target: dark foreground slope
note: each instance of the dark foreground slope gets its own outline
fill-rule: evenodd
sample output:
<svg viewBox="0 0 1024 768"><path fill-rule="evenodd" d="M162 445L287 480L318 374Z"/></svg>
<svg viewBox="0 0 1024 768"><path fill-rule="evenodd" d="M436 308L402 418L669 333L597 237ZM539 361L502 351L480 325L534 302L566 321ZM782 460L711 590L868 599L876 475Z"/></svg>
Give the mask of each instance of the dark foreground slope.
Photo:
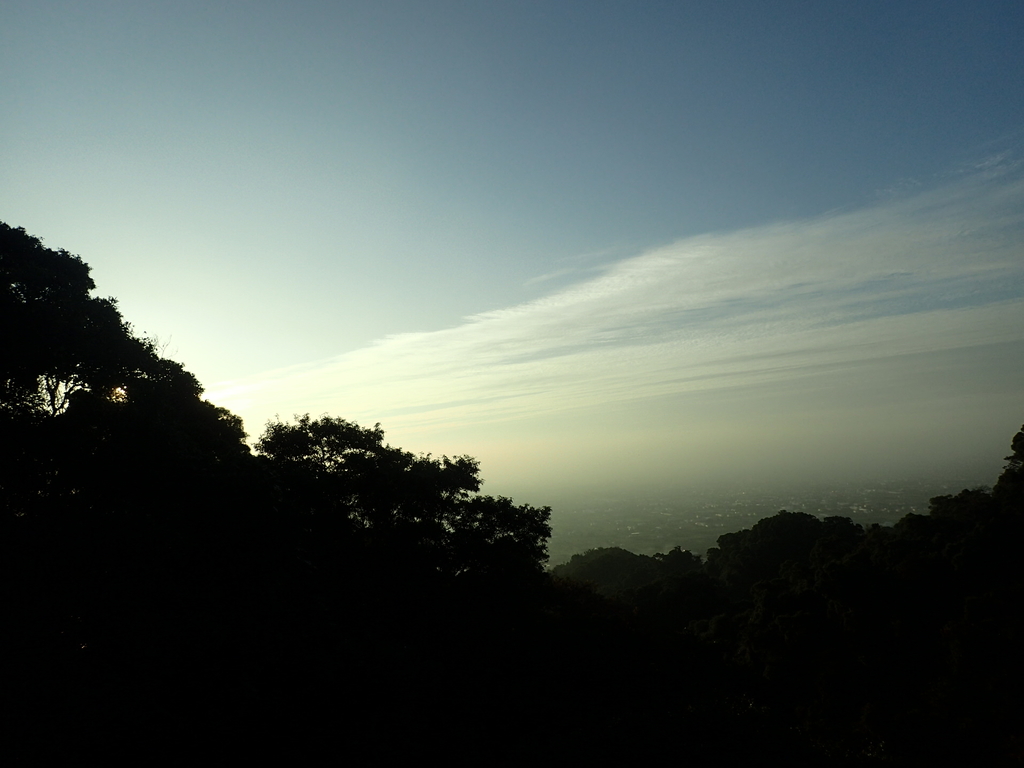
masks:
<svg viewBox="0 0 1024 768"><path fill-rule="evenodd" d="M932 499L929 515L908 514L891 528L873 526L866 530L846 518L781 512L746 530L722 536L703 564L672 572L666 556L645 557L618 550L591 550L552 570L556 576L583 581L621 606L644 628L696 639L721 651L721 658L750 675L744 684L751 695L832 754L904 764L932 764L953 758L992 765L1017 765L1024 759L1024 661L1019 650L1024 646L1024 578L1019 567L1024 521L1024 430L1015 436L1006 468L993 490L975 489Z"/></svg>

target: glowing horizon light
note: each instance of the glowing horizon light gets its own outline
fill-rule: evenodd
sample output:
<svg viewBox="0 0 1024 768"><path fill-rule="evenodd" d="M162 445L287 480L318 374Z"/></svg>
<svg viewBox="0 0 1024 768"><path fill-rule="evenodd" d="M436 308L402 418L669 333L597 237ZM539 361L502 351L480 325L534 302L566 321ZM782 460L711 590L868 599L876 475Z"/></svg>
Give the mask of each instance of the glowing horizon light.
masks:
<svg viewBox="0 0 1024 768"><path fill-rule="evenodd" d="M559 446L577 439L581 456L606 445L601 463L613 462L622 435L597 426L612 413L630 413L651 434L643 453L672 449L680 462L695 457L695 446L720 442L739 413L749 412L752 398L768 398L772 409L748 417L768 423L774 414L816 409L819 426L800 420L798 440L818 442L842 424L859 431L873 423L882 435L913 416L920 404L950 397L945 381L962 380L961 401L974 404L986 387L998 386L1001 399L1015 374L1016 349L1024 342L1024 259L1012 233L1024 223L1024 182L1010 168L1001 174L976 174L936 189L857 211L687 239L610 265L594 278L524 304L471 316L460 325L440 331L392 335L370 346L327 359L211 386L208 397L259 426L275 414L328 413L367 423L382 422L391 437L416 447L451 446L458 434L468 440L463 452L485 455L527 473L569 471ZM971 371L972 356L997 354L988 372ZM693 431L686 447L665 431L672 423ZM913 381L913 389L893 390L889 381ZM727 458L698 457L701 464L727 462Z"/></svg>

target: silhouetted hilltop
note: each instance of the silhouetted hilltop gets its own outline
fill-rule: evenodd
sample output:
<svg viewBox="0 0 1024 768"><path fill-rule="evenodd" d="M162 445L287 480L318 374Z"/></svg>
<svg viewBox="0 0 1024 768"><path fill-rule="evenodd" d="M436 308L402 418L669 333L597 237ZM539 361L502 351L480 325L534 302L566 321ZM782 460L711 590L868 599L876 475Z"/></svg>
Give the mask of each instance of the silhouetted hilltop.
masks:
<svg viewBox="0 0 1024 768"><path fill-rule="evenodd" d="M909 514L891 528L874 525L867 530L845 518L781 512L743 531L722 535L701 566L682 575L659 572L657 565L667 556L641 557L616 548L591 550L552 570L556 576L590 583L598 593L613 597L640 625L704 639L722 650L723 658L752 673L760 696L778 711L789 710L801 727L846 754L922 765L951 755L1016 765L1024 712L1019 698L1024 672L1017 649L1024 640L1024 624L1019 615L1024 583L1016 564L1024 523L1021 489L1024 429L1013 438L1013 453L993 490L976 489L932 498L929 515Z"/></svg>
<svg viewBox="0 0 1024 768"><path fill-rule="evenodd" d="M617 548L592 549L545 573L550 511L480 494L479 467L473 458L418 456L386 444L383 431L328 416L270 423L251 452L238 417L204 400L197 379L131 330L112 299L96 299L88 267L76 257L0 223L0 370L2 603L7 611L0 673L9 711L7 757L18 764L177 763L200 754L217 763L251 758L389 763L413 759L489 765L681 759L698 766L773 761L793 765L930 765L951 759L986 765L1019 765L1024 751L1021 657L1024 584L1017 562L1024 518L1024 431L1015 435L1006 468L994 488L935 497L927 515L907 514L892 528L786 511L720 537L704 560L680 548L648 557Z"/></svg>

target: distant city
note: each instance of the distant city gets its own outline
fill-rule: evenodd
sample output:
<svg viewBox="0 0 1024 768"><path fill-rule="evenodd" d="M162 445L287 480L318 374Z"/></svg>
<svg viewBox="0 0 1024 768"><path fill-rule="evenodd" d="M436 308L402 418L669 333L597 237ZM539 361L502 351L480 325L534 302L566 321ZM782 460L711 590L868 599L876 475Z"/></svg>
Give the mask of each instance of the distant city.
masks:
<svg viewBox="0 0 1024 768"><path fill-rule="evenodd" d="M872 483L837 483L825 486L783 490L749 490L742 492L704 489L684 491L672 496L624 497L597 498L575 505L555 506L552 518L553 534L549 543L549 565L556 565L567 561L574 554L601 547L621 547L638 554L666 552L677 546L703 556L722 534L749 528L759 520L784 509L791 512L805 512L819 517L844 516L865 527L875 524L890 526L908 513L927 514L930 498L980 486L968 478L952 479L945 477L879 481Z"/></svg>

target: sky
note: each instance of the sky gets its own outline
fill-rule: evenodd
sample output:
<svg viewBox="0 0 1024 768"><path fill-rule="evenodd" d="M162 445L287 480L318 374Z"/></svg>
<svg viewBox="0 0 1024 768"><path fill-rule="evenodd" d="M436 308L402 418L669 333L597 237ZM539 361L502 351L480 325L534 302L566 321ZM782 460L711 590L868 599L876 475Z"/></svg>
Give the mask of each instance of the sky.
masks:
<svg viewBox="0 0 1024 768"><path fill-rule="evenodd" d="M486 490L538 504L588 495L727 484L912 476L951 470L991 484L1024 414L1024 5L1019 2L454 2L8 2L0 26L0 219L84 258L102 294L115 296L126 319L199 377L209 399L240 414L254 439L269 419L309 412L383 426L391 443L413 451L479 457Z"/></svg>

